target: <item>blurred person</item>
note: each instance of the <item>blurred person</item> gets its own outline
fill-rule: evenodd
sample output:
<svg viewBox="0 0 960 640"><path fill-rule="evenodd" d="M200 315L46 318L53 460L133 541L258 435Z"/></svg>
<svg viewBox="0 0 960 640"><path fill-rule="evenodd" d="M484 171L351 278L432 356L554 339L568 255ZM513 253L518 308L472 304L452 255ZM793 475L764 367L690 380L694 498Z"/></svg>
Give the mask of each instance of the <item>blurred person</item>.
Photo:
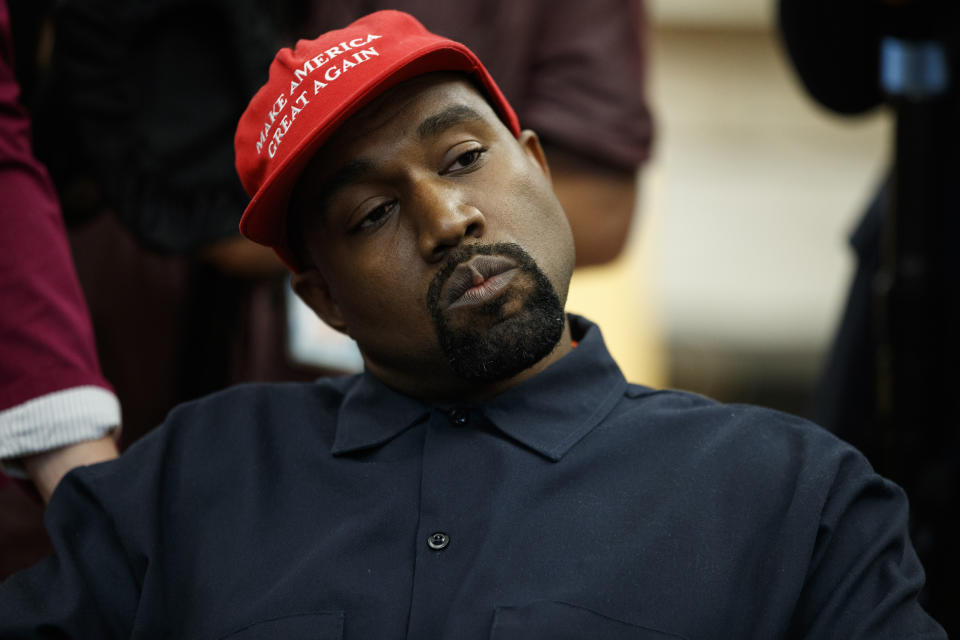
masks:
<svg viewBox="0 0 960 640"><path fill-rule="evenodd" d="M118 456L114 440L120 425L120 410L116 396L100 371L91 324L73 265L57 198L46 171L33 155L28 115L19 102L19 90L14 73L10 17L5 0L0 0L0 439L0 538L4 543L4 552L0 554L0 577L27 566L52 549L43 536L35 536L32 525L40 510L10 478L30 478L43 500L48 500L62 476L74 466L94 463Z"/></svg>
<svg viewBox="0 0 960 640"><path fill-rule="evenodd" d="M883 38L897 28L893 6L907 7L919 3L909 0L888 3L881 0L849 0L845 2L779 0L779 24L787 52L804 86L816 101L833 112L845 115L864 114L886 103L887 99L881 83L881 51ZM857 268L840 328L818 393L815 418L852 442L865 442L876 427L878 415L876 346L879 328L875 326L875 290L883 264L883 241L885 211L894 200L890 178L884 180L850 239L857 261ZM953 176L960 175L960 111L956 107L956 93L954 89L947 112L953 115L938 134L943 146L948 148L946 174ZM931 201L939 202L946 211L942 253L952 253L956 214L960 207L955 181L951 181L941 194L936 194ZM941 37L949 44L950 67L955 76L960 65L960 5L940 3L951 8L953 19L943 21ZM942 294L946 298L960 299L960 285L955 277L948 277ZM957 350L953 345L944 345L951 354Z"/></svg>
<svg viewBox="0 0 960 640"><path fill-rule="evenodd" d="M0 636L14 640L45 632L70 637L580 638L673 637L720 638L945 638L915 601L924 576L907 536L907 504L902 491L877 475L854 449L809 422L766 409L719 404L695 395L629 385L604 347L598 326L563 311L575 259L573 235L551 183L549 164L535 132L524 128L482 63L464 46L428 32L407 13L382 11L276 54L266 82L240 118L235 143L238 173L251 199L240 225L245 236L272 248L292 271L295 290L325 322L356 339L365 358L364 374L309 383L244 385L180 407L118 460L70 472L51 502L47 519L58 555L0 584Z"/></svg>
<svg viewBox="0 0 960 640"><path fill-rule="evenodd" d="M779 24L786 50L805 88L818 103L838 114L857 116L885 104L891 106L896 122L893 166L849 239L857 262L843 315L815 394L813 415L817 421L863 450L876 468L906 488L913 505L912 535L929 575L922 601L952 635L960 632L960 616L955 605L960 597L960 552L955 543L960 533L960 412L952 398L959 381L955 363L960 359L960 282L955 240L960 230L960 191L957 187L960 167L960 4L935 0L851 0L843 1L778 0ZM934 95L907 88L901 96L895 82L909 80L909 74L889 74L882 51L895 41L902 44L939 43L946 57L947 84Z"/></svg>
<svg viewBox="0 0 960 640"><path fill-rule="evenodd" d="M114 381L117 394L123 399L124 445L159 423L174 404L228 385L230 367L251 369L250 361L283 364L283 333L268 323L265 334L274 339L248 356L244 307L270 307L270 289L261 288L249 296L247 278L220 276L197 251L226 235L233 235L246 198L232 170L232 123L222 138L210 140L217 118L190 117L191 131L202 144L204 159L188 163L154 110L147 109L135 129L130 123L135 112L119 113L129 95L109 70L132 60L142 63L147 52L160 57L185 45L188 33L205 43L215 24L199 21L210 30L203 37L187 27L158 29L155 39L145 38L138 56L130 56L130 35L143 32L103 33L104 41L76 41L92 34L100 10L111 9L113 19L131 27L136 10L150 14L150 7L63 3L67 22L75 28L63 30L59 45L69 54L80 48L76 73L65 73L63 56L34 62L43 46L43 4L13 0L19 73L35 91L28 101L39 117L38 144L59 184L80 280L91 307L97 350L60 216L48 178L20 157L30 152L25 118L10 145L17 155L5 174L38 183L23 191L23 201L3 199L4 216L18 216L0 242L16 244L0 275L5 285L1 325L49 316L41 323L18 325L10 347L19 349L0 364L4 384L17 389L15 400L32 388L56 390L68 378L83 391L51 396L62 404L90 396L88 413L102 421L104 395L110 392L114 416L86 428L67 423L39 434L32 431L44 423L21 409L12 413L0 433L0 456L8 459L4 469L13 474L24 465L14 464L20 455L87 438L93 441L46 457L27 458L44 498L52 492L56 479L74 464L85 463L84 452L115 456L120 417L115 398L104 378ZM15 482L0 480L0 580L53 550L43 528L43 506ZM119 147L115 131L137 143L136 161L123 157L126 167L92 162L91 147L107 157ZM227 116L234 121L261 79L260 74L243 89L226 83L215 88L240 105ZM313 379L319 372L278 370L279 365L257 370L262 377ZM169 101L157 107L169 116L196 86L171 91ZM265 37L258 63L264 67L274 47ZM25 115L19 106L4 111L19 128ZM31 366L22 361L31 347L45 358ZM103 215L105 199L117 198L116 215ZM215 62L189 67L216 77ZM23 313L7 314L8 295L33 298L8 302ZM5 38L5 72L12 68L12 52ZM263 250L275 274L282 268L269 250ZM172 73L183 61L172 58L164 69ZM230 106L222 101L208 104L215 113ZM30 197L39 200L36 213L28 211ZM45 334L50 354L39 353ZM262 354L276 351L282 355L269 359ZM95 129L105 118L112 126ZM245 46L251 57L257 48Z"/></svg>

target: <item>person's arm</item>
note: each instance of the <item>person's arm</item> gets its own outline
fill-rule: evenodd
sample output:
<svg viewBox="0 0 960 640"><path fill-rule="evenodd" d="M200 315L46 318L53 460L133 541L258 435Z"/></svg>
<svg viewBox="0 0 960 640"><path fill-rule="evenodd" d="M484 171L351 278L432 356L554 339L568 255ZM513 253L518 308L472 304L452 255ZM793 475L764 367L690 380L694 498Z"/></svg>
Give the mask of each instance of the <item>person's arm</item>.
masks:
<svg viewBox="0 0 960 640"><path fill-rule="evenodd" d="M255 243L238 235L205 246L199 252L200 257L226 275L253 278L278 277L287 273L287 268L271 249Z"/></svg>
<svg viewBox="0 0 960 640"><path fill-rule="evenodd" d="M85 469L71 474L61 484L47 509L46 522L54 549L54 555L25 570L14 574L0 584L0 638L11 640L46 637L71 638L129 638L140 596L140 586L148 563L130 547L131 542L118 531L115 512L108 511L109 498L97 487L101 481L107 487L119 484L114 478L99 479L97 474ZM142 512L147 515L150 501L144 501ZM150 520L143 530L156 525Z"/></svg>
<svg viewBox="0 0 960 640"><path fill-rule="evenodd" d="M112 435L79 443L25 457L21 460L25 470L44 500L48 502L54 490L67 472L78 466L93 464L117 457L119 453Z"/></svg>
<svg viewBox="0 0 960 640"><path fill-rule="evenodd" d="M575 241L577 266L601 264L617 257L623 249L636 209L639 166L649 157L653 127L645 90L645 39L647 35L644 7L640 0L600 0L592 3L562 3L546 11L539 32L527 90L517 105L522 124L538 132L549 162L555 191L570 221Z"/></svg>
<svg viewBox="0 0 960 640"><path fill-rule="evenodd" d="M576 265L580 267L602 264L613 260L622 252L633 220L637 198L639 175L637 170L603 165L555 146L547 146L546 151L549 163L554 190L567 215L573 233L576 251Z"/></svg>
<svg viewBox="0 0 960 640"><path fill-rule="evenodd" d="M25 474L20 458L56 449L53 454L30 459L30 473L44 497L49 495L68 467L95 462L117 455L115 445L106 441L120 426L119 402L101 374L95 348L92 326L74 269L59 206L48 174L32 153L28 116L19 102L19 91L13 72L9 16L6 3L0 0L0 229L0 363L0 469L15 476Z"/></svg>

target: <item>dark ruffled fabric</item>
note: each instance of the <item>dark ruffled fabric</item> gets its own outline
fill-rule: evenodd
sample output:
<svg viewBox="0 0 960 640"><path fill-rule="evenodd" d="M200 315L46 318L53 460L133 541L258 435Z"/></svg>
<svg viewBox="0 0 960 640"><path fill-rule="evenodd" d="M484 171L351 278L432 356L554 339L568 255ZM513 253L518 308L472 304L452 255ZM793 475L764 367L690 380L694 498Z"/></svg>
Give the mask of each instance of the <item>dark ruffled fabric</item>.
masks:
<svg viewBox="0 0 960 640"><path fill-rule="evenodd" d="M117 3L110 0L65 0L57 10L55 57L39 101L41 130L38 142L64 195L66 212L73 222L103 205L109 206L144 247L167 253L182 254L235 233L247 199L234 170L232 139L237 121L249 98L265 80L267 68L278 43L271 18L256 0L158 0ZM100 196L94 203L70 200L80 183Z"/></svg>

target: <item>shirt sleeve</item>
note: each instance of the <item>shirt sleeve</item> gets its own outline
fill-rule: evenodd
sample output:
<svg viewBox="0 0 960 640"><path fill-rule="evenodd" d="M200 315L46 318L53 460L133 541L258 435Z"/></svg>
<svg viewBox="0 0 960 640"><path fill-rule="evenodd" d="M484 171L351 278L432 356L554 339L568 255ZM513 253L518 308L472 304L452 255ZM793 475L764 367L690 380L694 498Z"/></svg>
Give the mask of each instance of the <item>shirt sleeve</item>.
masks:
<svg viewBox="0 0 960 640"><path fill-rule="evenodd" d="M13 71L9 13L5 2L0 0L0 230L0 358L0 458L11 458L100 437L119 428L120 408L110 387L100 372L90 319L75 272L57 199L47 172L32 154L28 116L19 102L19 91Z"/></svg>
<svg viewBox="0 0 960 640"><path fill-rule="evenodd" d="M924 583L924 572L909 538L909 512L906 495L897 485L877 475L863 457L852 448L844 447L832 479L832 487L821 513L816 545L810 563L806 582L797 607L793 637L814 639L829 637L859 639L946 639L946 633L921 607L916 599Z"/></svg>
<svg viewBox="0 0 960 640"><path fill-rule="evenodd" d="M15 640L44 637L83 638L129 638L139 599L138 577L143 573L134 556L129 555L112 519L100 499L90 472L94 467L86 467L82 476L75 470L67 475L56 490L46 515L46 525L56 553L30 568L15 574L0 584L0 638Z"/></svg>
<svg viewBox="0 0 960 640"><path fill-rule="evenodd" d="M637 166L648 158L652 140L652 120L645 96L646 52L646 22L643 4L638 0L601 0L594 2L569 2L553 3L543 13L530 70L529 86L519 103L521 123L537 131L546 141L609 164L627 168Z"/></svg>

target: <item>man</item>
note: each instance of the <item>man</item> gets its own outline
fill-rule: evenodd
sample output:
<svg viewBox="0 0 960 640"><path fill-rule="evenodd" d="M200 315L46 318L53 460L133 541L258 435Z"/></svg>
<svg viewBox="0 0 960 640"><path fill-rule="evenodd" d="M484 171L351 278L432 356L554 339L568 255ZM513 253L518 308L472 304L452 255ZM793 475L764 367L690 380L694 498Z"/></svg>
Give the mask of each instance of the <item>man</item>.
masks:
<svg viewBox="0 0 960 640"><path fill-rule="evenodd" d="M804 421L761 409L720 405L699 397L628 385L607 353L597 327L562 310L574 258L569 227L550 186L548 168L535 133L523 130L482 64L463 46L432 35L406 14L386 10L278 54L267 82L240 121L236 141L238 171L252 199L240 227L247 236L273 247L294 272L297 291L325 321L356 338L367 364L364 375L306 385L246 385L178 408L164 425L114 462L72 471L55 493L47 519L59 555L0 585L0 636L255 638L944 638L915 600L923 575L906 534L907 507L902 492L876 475L853 449Z"/></svg>

